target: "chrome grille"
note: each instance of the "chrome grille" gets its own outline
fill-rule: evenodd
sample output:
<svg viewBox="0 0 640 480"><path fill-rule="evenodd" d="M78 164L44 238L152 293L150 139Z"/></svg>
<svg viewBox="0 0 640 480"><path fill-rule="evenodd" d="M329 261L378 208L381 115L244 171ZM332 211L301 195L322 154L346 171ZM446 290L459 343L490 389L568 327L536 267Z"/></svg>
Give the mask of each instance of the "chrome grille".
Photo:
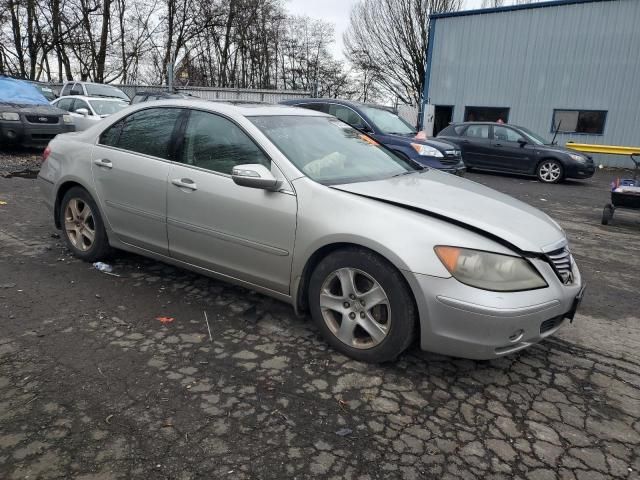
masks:
<svg viewBox="0 0 640 480"><path fill-rule="evenodd" d="M26 115L26 118L29 123L48 124L57 124L59 120L58 116L44 115Z"/></svg>
<svg viewBox="0 0 640 480"><path fill-rule="evenodd" d="M546 254L549 261L553 266L556 273L564 284L572 283L573 279L571 266L572 260L571 254L568 248L563 248Z"/></svg>

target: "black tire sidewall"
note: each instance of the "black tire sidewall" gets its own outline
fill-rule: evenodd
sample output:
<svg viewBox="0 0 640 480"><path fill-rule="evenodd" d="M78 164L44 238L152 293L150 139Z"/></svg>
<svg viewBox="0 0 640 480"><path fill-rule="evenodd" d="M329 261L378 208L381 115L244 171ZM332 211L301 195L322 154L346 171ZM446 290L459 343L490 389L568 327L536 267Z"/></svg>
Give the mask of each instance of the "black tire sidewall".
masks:
<svg viewBox="0 0 640 480"><path fill-rule="evenodd" d="M325 257L316 267L311 276L308 293L311 316L327 342L335 349L354 359L372 363L378 363L392 361L408 347L413 339L416 327L416 309L414 300L406 281L400 272L391 264L380 256L371 251L358 249L346 249L334 252ZM339 269L346 267L359 269L371 276L380 284L389 298L391 310L391 326L386 338L377 346L367 349L358 349L345 344L334 335L326 324L322 314L319 302L320 291L325 280L330 274Z"/></svg>
<svg viewBox="0 0 640 480"><path fill-rule="evenodd" d="M60 224L62 228L62 235L68 247L75 256L87 262L93 262L105 258L109 251L108 241L103 221L99 210L95 202L89 193L84 188L78 187L74 187L67 191L64 195L60 205L59 218ZM74 198L78 198L90 206L94 220L95 228L95 238L92 247L88 250L83 252L77 249L72 243L69 238L65 228L65 210L68 202Z"/></svg>

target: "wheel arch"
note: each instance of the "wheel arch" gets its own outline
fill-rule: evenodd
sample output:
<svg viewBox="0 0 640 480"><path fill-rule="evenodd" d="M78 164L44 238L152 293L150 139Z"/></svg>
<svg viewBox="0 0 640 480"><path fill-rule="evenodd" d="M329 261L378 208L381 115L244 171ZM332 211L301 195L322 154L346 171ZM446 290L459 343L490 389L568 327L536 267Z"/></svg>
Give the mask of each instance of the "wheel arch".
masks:
<svg viewBox="0 0 640 480"><path fill-rule="evenodd" d="M300 274L294 283L293 299L293 303L296 313L300 315L309 310L307 297L310 278L312 273L321 260L335 251L347 249L358 249L370 252L382 258L400 273L412 297L416 311L420 317L420 307L414 287L411 282L407 279L405 271L401 268L386 255L374 248L360 244L348 241L337 241L322 246L318 248L308 257ZM416 324L417 334L419 339L421 322L418 317Z"/></svg>
<svg viewBox="0 0 640 480"><path fill-rule="evenodd" d="M560 158L549 154L545 154L542 158L541 157L535 165L535 169L533 173L537 176L539 167L543 162L548 161L555 161L561 165L562 171L561 179L565 177L567 169L565 162Z"/></svg>
<svg viewBox="0 0 640 480"><path fill-rule="evenodd" d="M79 187L83 189L97 202L92 193L80 180L73 178L63 180L56 189L56 193L53 210L55 226L59 229L61 228L60 219L60 213L61 203L64 196L69 190L75 187ZM97 209L100 209L99 204Z"/></svg>

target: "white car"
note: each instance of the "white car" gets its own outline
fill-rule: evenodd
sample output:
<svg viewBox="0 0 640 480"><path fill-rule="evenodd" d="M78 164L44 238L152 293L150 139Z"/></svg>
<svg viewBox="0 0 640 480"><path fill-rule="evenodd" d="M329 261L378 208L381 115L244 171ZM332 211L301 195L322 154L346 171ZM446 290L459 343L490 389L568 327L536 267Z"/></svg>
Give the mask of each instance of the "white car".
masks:
<svg viewBox="0 0 640 480"><path fill-rule="evenodd" d="M74 95L61 97L50 103L54 106L69 112L78 131L86 130L104 118L129 106L127 102L123 100L115 98L91 97Z"/></svg>

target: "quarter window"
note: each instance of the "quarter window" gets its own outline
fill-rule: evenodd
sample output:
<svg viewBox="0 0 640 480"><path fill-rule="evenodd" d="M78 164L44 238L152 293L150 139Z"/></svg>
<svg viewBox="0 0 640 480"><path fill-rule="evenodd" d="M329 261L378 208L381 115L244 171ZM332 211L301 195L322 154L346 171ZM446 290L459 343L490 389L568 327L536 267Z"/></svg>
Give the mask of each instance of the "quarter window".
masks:
<svg viewBox="0 0 640 480"><path fill-rule="evenodd" d="M235 166L245 164L261 164L270 169L271 164L270 160L254 142L234 123L218 115L200 111L191 111L185 133L180 161L186 164L229 175Z"/></svg>
<svg viewBox="0 0 640 480"><path fill-rule="evenodd" d="M71 91L73 84L69 83L67 84L66 84L61 92L61 96L69 95Z"/></svg>
<svg viewBox="0 0 640 480"><path fill-rule="evenodd" d="M557 128L559 132L566 133L582 133L599 135L604 133L604 129L607 113L606 111L586 110L554 110L553 127L554 133Z"/></svg>
<svg viewBox="0 0 640 480"><path fill-rule="evenodd" d="M100 136L100 144L117 147L126 150L169 160L171 149L171 139L176 122L182 111L181 109L171 108L151 108L134 113L110 127Z"/></svg>

